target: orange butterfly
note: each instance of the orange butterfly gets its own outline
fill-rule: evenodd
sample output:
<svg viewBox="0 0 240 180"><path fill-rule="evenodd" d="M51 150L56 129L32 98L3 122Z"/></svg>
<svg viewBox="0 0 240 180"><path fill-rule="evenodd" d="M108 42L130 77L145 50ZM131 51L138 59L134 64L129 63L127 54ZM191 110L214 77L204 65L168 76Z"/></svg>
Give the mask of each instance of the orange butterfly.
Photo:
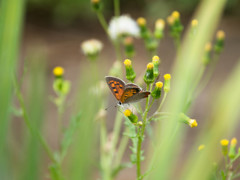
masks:
<svg viewBox="0 0 240 180"><path fill-rule="evenodd" d="M106 76L105 78L108 85L113 94L118 101L119 106L120 105L122 104L136 102L144 98L149 97L147 96L151 93L147 91L143 91L138 85L131 83L126 84L124 81L116 77Z"/></svg>

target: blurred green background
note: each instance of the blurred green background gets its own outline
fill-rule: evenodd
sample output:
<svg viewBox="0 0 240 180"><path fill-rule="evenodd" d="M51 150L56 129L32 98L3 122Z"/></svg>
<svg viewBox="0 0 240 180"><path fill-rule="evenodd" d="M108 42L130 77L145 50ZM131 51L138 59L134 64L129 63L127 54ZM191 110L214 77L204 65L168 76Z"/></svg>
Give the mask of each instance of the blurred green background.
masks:
<svg viewBox="0 0 240 180"><path fill-rule="evenodd" d="M69 97L69 108L64 116L67 125L71 114L80 111L85 112L83 125L74 137L74 144L64 163L65 170L71 179L78 179L90 177L99 178L97 170L97 157L98 150L95 150L99 142L98 136L93 136L92 131L94 115L100 105L100 102L95 103L95 98L88 94L88 89L92 84L91 80L92 74L90 66L80 49L80 45L84 40L92 38L100 39L104 44L104 48L97 65L102 68L99 78L103 79L116 59L113 48L98 21L95 14L92 10L89 0L28 0L25 5L21 2L10 0L17 5L9 18L9 29L5 29L3 20L0 29L3 35L0 39L1 43L1 68L5 65L3 61L8 53L12 55L7 63L10 68L0 72L2 93L1 98L1 106L0 111L6 121L2 121L0 143L4 145L1 149L0 166L0 179L6 180L19 179L49 179L47 165L49 160L39 143L29 133L22 119L16 116L17 112L11 113L11 117L8 117L4 110L8 112L17 111L19 105L12 96L11 85L12 80L11 73L16 68L18 79L25 73L22 88L30 118L36 119L33 124L41 130L53 149L58 149L58 132L55 127L57 112L56 108L49 100L49 96L55 95L52 89L53 80L52 69L56 66L62 66L65 70L65 78L72 82L72 90ZM192 108L192 116L201 122L210 113L209 104L222 84L236 64L239 57L240 41L240 0L228 0L225 8L223 17L219 25L219 29L223 29L226 33L226 45L210 83L197 99ZM174 10L178 10L181 14L184 25L187 25L199 2L195 0L167 0L163 1L151 0L141 0L135 1L121 0L121 14L129 14L135 19L140 16L147 17L150 27L154 27L154 21L158 18L165 18ZM158 54L162 60L161 69L161 74L169 73L175 57L175 52L172 40L167 34L161 43ZM134 61L137 75L141 74L146 64L148 56L145 52L142 41L136 39L136 56ZM188 148L195 140L196 134L202 130L202 125L197 129L187 129L188 137L185 143L183 158L186 154ZM113 15L113 1L104 0L104 12L108 21ZM120 173L117 179L135 179L135 169L128 169ZM112 130L113 124L111 117L117 110L109 110L109 117L107 126L108 130ZM79 85L82 90L77 103L73 103L76 94L79 94ZM9 40L5 38L7 33L13 33ZM1 13L6 0L2 0ZM123 157L128 160L129 152ZM10 103L12 99L14 103L13 109ZM7 44L11 39L14 44ZM88 166L94 167L89 172ZM92 147L94 152L88 152ZM240 137L239 132L235 135ZM91 161L86 158L90 156Z"/></svg>

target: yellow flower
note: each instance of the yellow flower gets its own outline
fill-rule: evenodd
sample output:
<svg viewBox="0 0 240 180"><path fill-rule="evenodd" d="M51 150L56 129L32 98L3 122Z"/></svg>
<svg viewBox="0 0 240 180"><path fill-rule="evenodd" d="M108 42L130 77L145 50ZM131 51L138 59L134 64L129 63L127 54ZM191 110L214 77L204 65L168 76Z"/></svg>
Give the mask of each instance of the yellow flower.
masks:
<svg viewBox="0 0 240 180"><path fill-rule="evenodd" d="M146 19L142 17L139 17L137 20L138 25L141 26L145 26L146 24Z"/></svg>
<svg viewBox="0 0 240 180"><path fill-rule="evenodd" d="M64 69L62 67L58 66L53 69L53 74L56 76L62 76L64 73Z"/></svg>
<svg viewBox="0 0 240 180"><path fill-rule="evenodd" d="M229 142L230 141L226 139L222 139L220 142L221 145L224 146L228 146Z"/></svg>
<svg viewBox="0 0 240 180"><path fill-rule="evenodd" d="M217 39L221 40L225 39L225 32L221 30L220 30L219 31L218 30L216 35Z"/></svg>
<svg viewBox="0 0 240 180"><path fill-rule="evenodd" d="M165 74L164 77L165 80L170 80L171 79L171 75L169 74Z"/></svg>
<svg viewBox="0 0 240 180"><path fill-rule="evenodd" d="M192 27L194 27L198 26L198 20L194 19L193 19L191 23Z"/></svg>
<svg viewBox="0 0 240 180"><path fill-rule="evenodd" d="M158 88L162 88L163 87L163 83L160 81L156 83L156 87Z"/></svg>
<svg viewBox="0 0 240 180"><path fill-rule="evenodd" d="M127 59L124 61L124 65L128 67L131 66L131 60L129 59Z"/></svg>
<svg viewBox="0 0 240 180"><path fill-rule="evenodd" d="M147 65L147 69L153 69L154 65L153 63L148 63Z"/></svg>
<svg viewBox="0 0 240 180"><path fill-rule="evenodd" d="M189 125L191 128L199 126L198 125L198 124L196 120L194 119L190 119L189 121Z"/></svg>
<svg viewBox="0 0 240 180"><path fill-rule="evenodd" d="M206 147L204 146L206 145L202 144L198 147L199 152L200 151Z"/></svg>
<svg viewBox="0 0 240 180"><path fill-rule="evenodd" d="M127 117L128 117L132 114L131 110L128 109L124 111L124 115Z"/></svg>

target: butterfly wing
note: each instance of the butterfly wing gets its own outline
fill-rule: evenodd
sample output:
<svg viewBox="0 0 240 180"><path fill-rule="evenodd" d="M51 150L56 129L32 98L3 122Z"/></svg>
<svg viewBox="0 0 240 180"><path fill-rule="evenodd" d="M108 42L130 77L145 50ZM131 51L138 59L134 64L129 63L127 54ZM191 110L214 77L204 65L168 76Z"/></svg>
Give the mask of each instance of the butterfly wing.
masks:
<svg viewBox="0 0 240 180"><path fill-rule="evenodd" d="M137 93L136 93L133 95L125 99L124 103L130 103L139 101L144 98L147 98L150 93L151 92L145 91L141 91Z"/></svg>
<svg viewBox="0 0 240 180"><path fill-rule="evenodd" d="M125 82L118 78L109 76L106 76L105 78L108 85L111 91L115 97L118 101L121 101L121 98L124 92L125 86Z"/></svg>

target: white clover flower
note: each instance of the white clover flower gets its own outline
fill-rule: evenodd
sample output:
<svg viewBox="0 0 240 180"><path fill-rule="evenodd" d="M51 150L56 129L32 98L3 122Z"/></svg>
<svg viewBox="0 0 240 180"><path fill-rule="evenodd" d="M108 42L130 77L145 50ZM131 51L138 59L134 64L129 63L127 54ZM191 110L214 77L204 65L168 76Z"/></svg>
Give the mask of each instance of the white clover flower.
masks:
<svg viewBox="0 0 240 180"><path fill-rule="evenodd" d="M90 55L91 56L97 55L102 49L103 48L103 44L98 40L94 39L92 39L84 41L81 45L81 48L84 54L88 56Z"/></svg>
<svg viewBox="0 0 240 180"><path fill-rule="evenodd" d="M139 35L139 28L136 22L130 16L126 15L123 15L119 17L113 17L115 18L111 19L108 29L109 34L111 38L111 39L115 40L116 39L120 36L125 35L130 35L136 37L140 36Z"/></svg>

